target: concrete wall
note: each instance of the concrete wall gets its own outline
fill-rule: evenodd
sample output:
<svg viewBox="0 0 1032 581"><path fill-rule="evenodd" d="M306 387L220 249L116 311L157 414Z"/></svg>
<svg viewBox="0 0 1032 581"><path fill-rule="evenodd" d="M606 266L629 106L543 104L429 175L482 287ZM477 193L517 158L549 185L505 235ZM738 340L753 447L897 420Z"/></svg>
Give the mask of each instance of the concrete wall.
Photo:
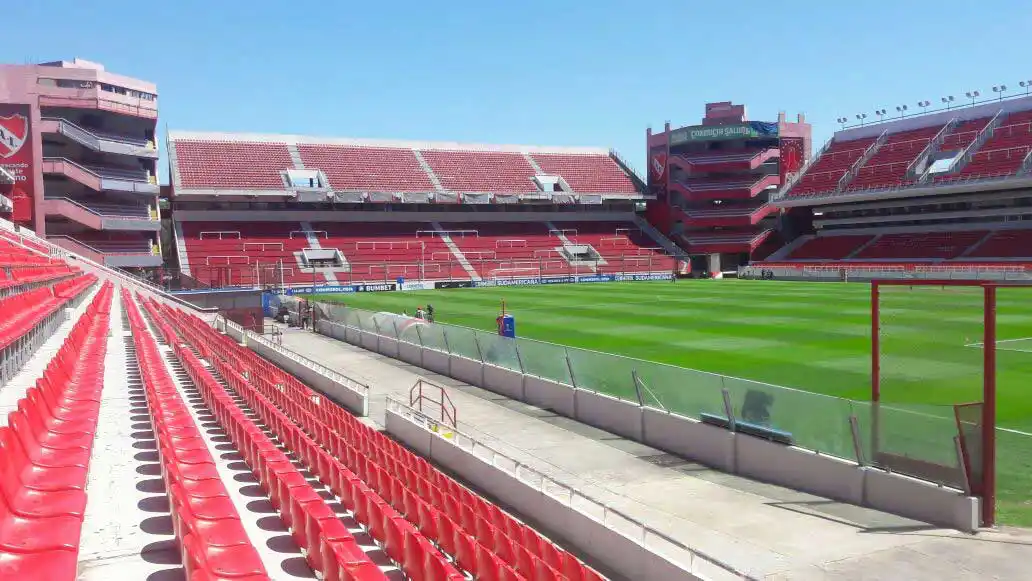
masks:
<svg viewBox="0 0 1032 581"><path fill-rule="evenodd" d="M978 526L978 499L966 496L960 491L873 468L860 466L856 462L733 432L676 414L533 376L402 342L399 347L406 361L494 392L556 413L720 470L854 504L873 508L946 527L973 532ZM369 342L368 333L358 334L349 329L344 335L346 341L359 346ZM340 337L342 324L320 325L320 332Z"/></svg>
<svg viewBox="0 0 1032 581"><path fill-rule="evenodd" d="M592 558L614 572L629 579L648 581L703 581L700 577L687 570L692 563L677 564L571 506L572 502L554 497L527 482L474 454L472 448L467 449L427 429L404 415L389 409L386 416L386 430L397 439L522 514L535 521L567 545Z"/></svg>
<svg viewBox="0 0 1032 581"><path fill-rule="evenodd" d="M228 335L294 376L318 392L357 415L363 417L368 415L368 395L348 385L346 378L334 378L330 374L319 371L314 362L304 359L288 350L256 340L254 334L247 335L240 327L231 324L221 327Z"/></svg>

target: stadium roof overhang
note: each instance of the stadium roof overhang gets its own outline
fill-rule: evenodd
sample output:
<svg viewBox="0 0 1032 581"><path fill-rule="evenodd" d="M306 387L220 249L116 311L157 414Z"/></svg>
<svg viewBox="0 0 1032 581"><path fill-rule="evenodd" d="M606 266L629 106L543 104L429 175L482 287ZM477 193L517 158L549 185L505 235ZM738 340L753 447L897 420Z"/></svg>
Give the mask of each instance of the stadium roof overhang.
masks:
<svg viewBox="0 0 1032 581"><path fill-rule="evenodd" d="M990 192L1028 188L1032 188L1032 175L1025 176L973 181L949 184L940 184L888 190L847 192L817 196L787 196L770 202L781 208L824 206L834 204L932 196L952 194Z"/></svg>

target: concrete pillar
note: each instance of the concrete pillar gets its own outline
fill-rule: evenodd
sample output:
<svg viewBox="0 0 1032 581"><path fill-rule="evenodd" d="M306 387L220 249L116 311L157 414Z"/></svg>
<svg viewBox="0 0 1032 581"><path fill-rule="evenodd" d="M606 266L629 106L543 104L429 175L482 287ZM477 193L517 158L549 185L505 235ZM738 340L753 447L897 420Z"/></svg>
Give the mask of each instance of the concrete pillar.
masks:
<svg viewBox="0 0 1032 581"><path fill-rule="evenodd" d="M721 257L719 253L708 254L708 270L712 278L722 278Z"/></svg>

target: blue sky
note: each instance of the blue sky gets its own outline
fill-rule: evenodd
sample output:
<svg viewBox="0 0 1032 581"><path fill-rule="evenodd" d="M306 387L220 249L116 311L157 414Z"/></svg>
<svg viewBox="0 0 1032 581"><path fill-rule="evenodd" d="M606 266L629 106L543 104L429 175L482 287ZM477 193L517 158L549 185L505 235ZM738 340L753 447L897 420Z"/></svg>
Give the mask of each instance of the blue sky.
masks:
<svg viewBox="0 0 1032 581"><path fill-rule="evenodd" d="M1018 81L1032 78L1024 36L1032 27L1032 10L1017 0L913 2L873 0L866 2L769 1L648 3L619 0L562 0L410 2L227 0L93 0L28 0L4 2L5 41L0 47L0 62L18 63L79 57L104 63L109 70L157 83L162 128L384 138L613 147L643 172L646 126L697 124L707 101L731 100L748 105L750 119L773 120L779 110L804 113L814 125L816 148L837 128L836 117L916 102L977 88L987 95L1001 81L1018 90Z"/></svg>

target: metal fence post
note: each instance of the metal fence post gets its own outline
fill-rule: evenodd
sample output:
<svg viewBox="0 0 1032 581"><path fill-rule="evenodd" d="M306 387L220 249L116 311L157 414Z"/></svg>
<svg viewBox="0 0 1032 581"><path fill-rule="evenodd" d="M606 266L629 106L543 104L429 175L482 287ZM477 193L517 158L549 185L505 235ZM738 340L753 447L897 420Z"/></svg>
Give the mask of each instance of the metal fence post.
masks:
<svg viewBox="0 0 1032 581"><path fill-rule="evenodd" d="M476 331L474 331L474 339L475 345L477 349L479 361L483 364L484 362L483 352L478 337L479 333Z"/></svg>
<svg viewBox="0 0 1032 581"><path fill-rule="evenodd" d="M866 464L864 456L858 420L855 415L851 414L848 421L850 425L852 437L854 445L855 454L858 465L863 466Z"/></svg>
<svg viewBox="0 0 1032 581"><path fill-rule="evenodd" d="M522 357L519 348L519 343L517 339L513 339L514 346L516 354L517 361L520 367L520 373L525 375L525 369L524 365L522 361Z"/></svg>
<svg viewBox="0 0 1032 581"><path fill-rule="evenodd" d="M638 402L640 407L644 407L644 400L642 392L640 387L638 375L636 369L632 369L631 373L633 385L635 390Z"/></svg>
<svg viewBox="0 0 1032 581"><path fill-rule="evenodd" d="M568 369L572 386L576 389L578 387L574 371L569 355L569 350L564 347L565 354L564 356Z"/></svg>
<svg viewBox="0 0 1032 581"><path fill-rule="evenodd" d="M725 410L728 418L731 431L736 431L736 422L733 407L729 390L722 388L722 393Z"/></svg>

